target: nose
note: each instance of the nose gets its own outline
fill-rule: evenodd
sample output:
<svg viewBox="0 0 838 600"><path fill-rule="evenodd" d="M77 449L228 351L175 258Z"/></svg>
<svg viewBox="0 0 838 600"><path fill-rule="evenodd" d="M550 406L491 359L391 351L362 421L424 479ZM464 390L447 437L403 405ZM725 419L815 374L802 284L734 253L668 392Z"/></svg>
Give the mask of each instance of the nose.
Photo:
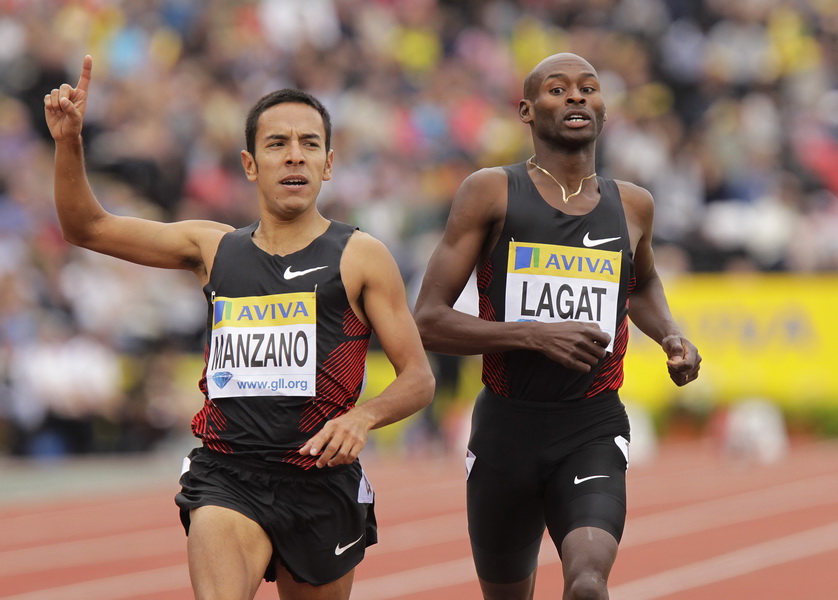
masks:
<svg viewBox="0 0 838 600"><path fill-rule="evenodd" d="M285 161L287 165L300 165L304 164L305 160L301 145L299 141L293 140L288 145L288 150Z"/></svg>
<svg viewBox="0 0 838 600"><path fill-rule="evenodd" d="M586 105L586 99L578 87L573 87L569 92L566 98L567 104L573 104Z"/></svg>

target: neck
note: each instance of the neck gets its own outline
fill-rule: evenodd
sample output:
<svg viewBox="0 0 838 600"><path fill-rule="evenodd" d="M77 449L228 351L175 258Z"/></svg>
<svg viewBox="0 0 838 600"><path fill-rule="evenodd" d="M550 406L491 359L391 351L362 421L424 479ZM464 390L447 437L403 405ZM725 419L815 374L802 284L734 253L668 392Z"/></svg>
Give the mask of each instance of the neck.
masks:
<svg viewBox="0 0 838 600"><path fill-rule="evenodd" d="M263 214L257 227L252 236L257 246L269 253L283 255L295 252L304 248L316 238L324 233L331 222L316 211L304 214L290 220L279 219Z"/></svg>
<svg viewBox="0 0 838 600"><path fill-rule="evenodd" d="M556 184L561 191L563 203L567 204L569 200L578 195L582 192L585 182L591 179L596 175L595 170L586 175L576 176L564 170L564 182L578 181L578 187L575 187L575 192L573 187L563 183L549 170L538 164L536 155L534 155L527 161L527 165L530 165L545 175Z"/></svg>
<svg viewBox="0 0 838 600"><path fill-rule="evenodd" d="M574 150L557 147L551 144L539 143L541 140L534 140L534 162L546 169L564 185L574 187L578 184L579 179L596 171L595 148L593 144Z"/></svg>

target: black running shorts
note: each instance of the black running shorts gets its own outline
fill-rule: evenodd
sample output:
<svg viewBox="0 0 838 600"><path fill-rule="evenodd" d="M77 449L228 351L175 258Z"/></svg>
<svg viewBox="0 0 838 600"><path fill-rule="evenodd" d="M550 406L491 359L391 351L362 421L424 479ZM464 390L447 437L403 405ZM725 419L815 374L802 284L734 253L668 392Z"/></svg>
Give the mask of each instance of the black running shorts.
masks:
<svg viewBox="0 0 838 600"><path fill-rule="evenodd" d="M259 524L272 540L274 556L264 576L268 582L276 579L275 563L279 560L298 582L321 585L337 580L360 563L367 547L377 542L377 530L374 508L373 490L358 461L350 465L304 471L292 465L259 463L199 448L190 452L188 467L180 477L181 491L175 498L183 525L188 535L190 522L190 510L207 505L219 506L235 510Z"/></svg>
<svg viewBox="0 0 838 600"><path fill-rule="evenodd" d="M477 572L481 579L494 583L513 583L527 578L536 567L538 553L546 526L560 554L563 539L572 529L592 525L611 533L618 542L622 536L626 512L625 476L628 463L629 421L616 392L571 402L555 403L526 402L498 396L484 389L475 403L467 459L468 474L467 489L468 527Z"/></svg>

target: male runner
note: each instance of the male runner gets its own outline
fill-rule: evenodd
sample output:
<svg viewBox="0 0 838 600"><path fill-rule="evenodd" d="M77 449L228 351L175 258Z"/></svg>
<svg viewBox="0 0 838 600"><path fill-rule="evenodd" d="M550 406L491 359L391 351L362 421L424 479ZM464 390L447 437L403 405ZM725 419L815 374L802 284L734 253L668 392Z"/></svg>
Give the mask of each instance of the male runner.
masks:
<svg viewBox="0 0 838 600"><path fill-rule="evenodd" d="M64 237L73 244L144 265L192 270L200 281L208 301L207 365L201 382L206 404L193 420L192 430L204 443L191 454L176 499L188 537L189 570L196 598L252 599L263 578L276 580L280 597L296 599L348 599L355 569L368 545L377 542L372 490L357 460L370 430L403 418L430 404L435 383L406 301L403 284L395 262L382 243L348 225L324 219L315 205L322 182L331 178L334 151L330 149L331 117L318 100L298 90L282 90L263 97L251 110L246 123L246 148L240 155L247 178L256 185L260 220L240 230L207 220L163 223L108 214L94 197L86 177L81 132L91 78L92 58L87 56L76 88L64 83L45 97L45 116L55 143L55 201ZM374 329L397 374L394 382L379 395L356 407L362 384L369 337Z"/></svg>
<svg viewBox="0 0 838 600"><path fill-rule="evenodd" d="M484 599L532 599L539 551L545 525L562 557L565 599L607 599L607 582L625 522L625 474L628 463L629 423L617 392L623 380L622 364L628 337L628 318L664 348L671 378L680 386L696 378L701 358L673 321L654 264L652 245L653 200L647 191L632 184L595 177L595 144L606 117L597 73L585 59L572 54L557 54L542 61L526 78L518 115L531 129L535 155L524 163L481 170L466 178L455 198L443 238L433 254L416 304L415 315L427 350L456 354L483 354L483 389L475 404L468 450L467 505L472 550ZM479 294L479 318L455 311L452 307L476 266Z"/></svg>

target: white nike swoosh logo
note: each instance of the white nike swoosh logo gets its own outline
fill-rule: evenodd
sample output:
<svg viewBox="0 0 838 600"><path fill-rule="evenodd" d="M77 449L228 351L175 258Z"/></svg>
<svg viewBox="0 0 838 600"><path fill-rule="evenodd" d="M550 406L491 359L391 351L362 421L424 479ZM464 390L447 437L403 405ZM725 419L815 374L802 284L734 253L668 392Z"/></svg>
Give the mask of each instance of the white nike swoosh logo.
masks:
<svg viewBox="0 0 838 600"><path fill-rule="evenodd" d="M284 275L284 279L288 280L311 273L312 272L327 268L327 264L323 266L321 266L303 270L301 271L292 271L292 268L290 266L285 270Z"/></svg>
<svg viewBox="0 0 838 600"><path fill-rule="evenodd" d="M611 476L605 475L593 475L595 476L590 476L582 478L579 478L577 475L574 479L574 484L578 485L579 484L589 480L600 478L608 478Z"/></svg>
<svg viewBox="0 0 838 600"><path fill-rule="evenodd" d="M608 238L596 239L591 239L588 231L583 238L583 245L586 247L593 247L597 246L613 241L619 240L620 236Z"/></svg>
<svg viewBox="0 0 838 600"><path fill-rule="evenodd" d="M352 542L342 547L338 544L335 549L334 553L339 556L343 553L348 549L358 543L363 537L363 533L359 538Z"/></svg>

